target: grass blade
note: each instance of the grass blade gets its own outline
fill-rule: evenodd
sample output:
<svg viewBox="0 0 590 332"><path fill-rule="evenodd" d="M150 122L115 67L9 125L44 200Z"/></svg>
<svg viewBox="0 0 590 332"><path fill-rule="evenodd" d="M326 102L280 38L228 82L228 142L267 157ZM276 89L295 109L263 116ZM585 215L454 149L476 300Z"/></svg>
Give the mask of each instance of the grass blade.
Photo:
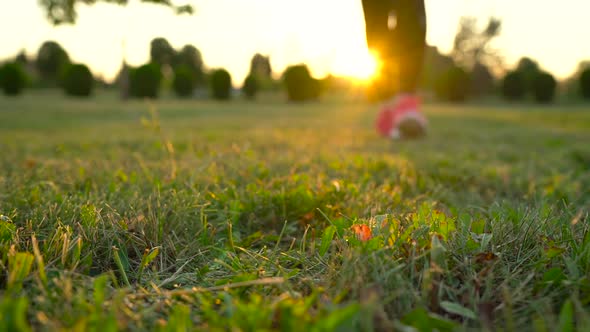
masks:
<svg viewBox="0 0 590 332"><path fill-rule="evenodd" d="M124 268L122 261L120 250L116 247L113 246L113 250L114 254L113 256L116 264L123 279L123 280L128 287L132 286L131 285L128 279L127 274Z"/></svg>
<svg viewBox="0 0 590 332"><path fill-rule="evenodd" d="M138 279L137 283L140 284L141 282L142 277L144 269L156 258L159 253L159 247L155 247L150 250L146 250L142 258L138 274Z"/></svg>
<svg viewBox="0 0 590 332"><path fill-rule="evenodd" d="M320 256L324 256L327 252L331 244L333 239L336 232L336 227L331 225L332 226L329 226L325 229L321 240L321 244L319 250L319 254Z"/></svg>
<svg viewBox="0 0 590 332"><path fill-rule="evenodd" d="M37 240L35 234L34 236L33 234L32 239L33 250L38 270L39 270L39 277L41 281L43 287L47 292L48 288L48 282L47 277L45 271L45 267L44 260L41 254L39 249Z"/></svg>

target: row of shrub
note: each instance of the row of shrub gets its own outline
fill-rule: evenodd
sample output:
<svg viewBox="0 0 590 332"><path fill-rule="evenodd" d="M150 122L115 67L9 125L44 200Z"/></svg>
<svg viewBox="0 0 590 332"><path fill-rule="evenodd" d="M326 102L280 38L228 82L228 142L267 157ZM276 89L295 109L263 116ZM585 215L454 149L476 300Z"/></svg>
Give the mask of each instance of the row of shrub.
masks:
<svg viewBox="0 0 590 332"><path fill-rule="evenodd" d="M512 101L531 99L541 103L554 101L557 90L557 82L551 74L544 72L534 60L524 57L515 69L496 81L489 68L478 60L469 65L469 70L459 67L456 63L470 64L450 55L441 54L435 47L428 46L426 50L422 79L418 89L433 91L440 100L459 102L470 98L494 94L501 95L506 99ZM208 88L211 97L217 99L229 99L232 95L232 82L230 74L223 69L207 72L200 52L193 44L176 49L165 38L157 37L150 42L150 63L136 68L123 67L114 85L123 88L124 96L157 98L162 86L169 86L179 98L187 98ZM105 83L94 77L86 65L73 64L66 50L55 41L47 41L42 44L34 58L29 59L24 51L17 56L14 62L0 65L0 85L7 95L19 95L25 87L60 87L70 96L85 97L91 95L95 87ZM251 58L250 73L242 85L242 94L251 100L262 90L279 89L281 83L290 101L316 100L326 89L337 89L331 77L321 80L314 79L305 65L295 65L286 69L280 82L272 78L273 72L269 57L257 54ZM367 92L368 99L373 100L388 98L400 90L399 82L391 71L374 79ZM584 97L590 99L590 68L575 75L576 87ZM574 93L572 81L567 86L570 94ZM352 88L352 84L348 81L346 89Z"/></svg>
<svg viewBox="0 0 590 332"><path fill-rule="evenodd" d="M502 96L509 101L519 101L531 97L538 103L551 103L555 98L558 86L556 79L549 73L543 71L534 66L521 66L508 73L501 79L498 89ZM318 99L323 91L322 81L313 78L306 65L297 65L286 68L282 80L289 100L296 102ZM473 93L473 74L457 66L452 66L437 77L434 91L438 99L455 102L460 102L469 98ZM139 67L128 69L129 96L139 98L158 98L163 79L161 66L152 62ZM88 67L82 64L68 64L61 72L59 84L67 96L86 97L91 95L95 86L95 80ZM13 96L21 93L30 82L26 72L18 62L10 62L0 67L0 86L6 95ZM188 67L180 65L173 69L172 88L176 95L183 98L192 96L197 85L193 71ZM210 73L209 80L210 97L220 100L230 99L232 95L232 81L230 73L223 69L217 69ZM249 99L255 98L261 88L262 79L252 72L245 80L242 87L242 94ZM579 89L584 99L590 99L590 67L579 75Z"/></svg>
<svg viewBox="0 0 590 332"><path fill-rule="evenodd" d="M163 77L159 65L152 63L129 70L129 96L139 98L158 98ZM95 79L87 66L82 64L70 64L64 68L60 78L59 85L68 96L81 97L87 97L91 96L95 87ZM14 96L21 94L29 83L28 75L19 63L11 62L0 67L0 84L5 95ZM232 82L230 73L222 68L212 72L210 76L210 84L211 96L215 99L224 100L231 98L232 88ZM193 73L190 69L180 65L174 71L172 87L178 97L189 97L193 95L196 83ZM249 75L244 82L243 93L248 98L255 98L259 90L259 80L253 75Z"/></svg>
<svg viewBox="0 0 590 332"><path fill-rule="evenodd" d="M297 102L318 99L321 93L321 85L319 80L313 78L306 65L297 65L286 68L283 79L289 101ZM140 98L158 98L162 77L159 65L151 63L130 70L129 79L130 96ZM224 69L218 69L209 74L209 86L211 98L218 100L226 100L232 97L232 79L230 73ZM192 96L195 88L194 76L188 68L180 66L175 68L172 83L172 89L178 97L184 98ZM246 78L242 87L242 94L249 99L254 99L261 89L262 79L251 73Z"/></svg>
<svg viewBox="0 0 590 332"><path fill-rule="evenodd" d="M63 69L60 81L60 85L67 95L72 96L86 97L91 95L94 85L94 78L87 66L80 64L70 64ZM22 65L16 62L11 62L3 65L0 69L0 85L5 95L14 96L21 94L25 88L29 85L30 80Z"/></svg>
<svg viewBox="0 0 590 332"><path fill-rule="evenodd" d="M217 70L209 74L205 72L201 53L195 46L187 45L179 49L174 49L165 38L154 38L150 44L150 60L148 64L134 69L124 65L114 84L122 88L127 96L156 98L159 94L161 86L170 85L178 97L190 97L199 89L210 87L212 97L225 100L231 96L231 77L226 70ZM10 95L18 95L27 87L35 88L60 87L67 95L81 97L90 96L97 85L101 85L101 80L93 77L87 66L79 64L73 64L66 50L56 41L46 41L40 47L35 57L30 60L24 51L20 52L13 62L5 66L6 85L0 81L1 86L5 86L6 93ZM256 54L252 59L250 72L252 73L244 83L243 93L249 98L254 98L261 87L267 85L266 81L271 80L272 70L269 57Z"/></svg>
<svg viewBox="0 0 590 332"><path fill-rule="evenodd" d="M209 89L209 94L212 98L222 100L232 98L232 81L230 73L223 69L206 72L202 55L196 47L188 45L176 50L165 38L157 37L150 42L150 60L147 64L134 68L123 66L114 84L122 89L123 95L135 98L158 98L162 86L169 86L178 97L187 98L197 93L201 94L204 89ZM0 73L0 83L7 95L18 95L27 87L60 87L68 96L85 97L91 96L96 86L100 85L100 80L94 77L88 67L82 64L73 64L66 50L56 41L46 41L40 47L35 57L30 60L23 50L12 63L4 65ZM317 99L321 91L321 82L312 78L307 67L303 65L289 67L285 72L283 82L290 101L300 101ZM242 87L242 94L249 99L255 98L261 89L275 89L279 87L276 80L272 78L272 69L269 57L256 53L251 59L250 72Z"/></svg>
<svg viewBox="0 0 590 332"><path fill-rule="evenodd" d="M530 98L539 103L550 103L555 100L557 93L558 83L553 75L540 69L534 70L526 70L521 67L507 73L499 82L499 92L503 98L509 101L522 101ZM454 102L462 102L469 98L473 93L473 78L471 74L463 68L457 66L453 66L442 73L438 78L434 87L434 91L438 99ZM584 99L590 99L590 68L588 68L581 73L579 80L579 92Z"/></svg>
<svg viewBox="0 0 590 332"><path fill-rule="evenodd" d="M161 73L160 66L154 63L150 63L129 70L129 91L131 97L140 98L158 98L160 93L163 77ZM232 81L230 73L223 69L217 69L210 74L209 85L212 98L219 100L226 100L230 98L232 93ZM196 85L194 76L191 70L183 66L180 66L174 69L174 74L172 82L172 89L178 97L185 98L193 96Z"/></svg>
<svg viewBox="0 0 590 332"><path fill-rule="evenodd" d="M130 96L140 98L158 98L162 77L159 65L151 63L129 70L129 90ZM68 64L63 70L59 81L59 85L67 96L82 97L87 97L91 96L95 87L95 79L87 66L82 64ZM3 64L0 68L0 85L5 95L14 96L21 94L29 84L29 78L22 65L16 62ZM174 92L180 97L187 97L192 96L196 84L193 73L190 69L181 66L175 69L172 85ZM211 75L211 95L216 99L229 99L231 95L232 84L230 75L226 70L220 69L214 71ZM245 82L244 94L252 99L258 92L257 80L250 75Z"/></svg>

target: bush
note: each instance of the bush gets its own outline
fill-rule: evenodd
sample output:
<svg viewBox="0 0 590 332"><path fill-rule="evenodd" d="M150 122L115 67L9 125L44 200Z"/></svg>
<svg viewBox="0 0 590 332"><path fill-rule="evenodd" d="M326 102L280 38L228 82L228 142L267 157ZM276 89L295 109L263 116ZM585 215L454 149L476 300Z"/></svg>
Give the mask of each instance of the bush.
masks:
<svg viewBox="0 0 590 332"><path fill-rule="evenodd" d="M590 100L590 68L586 68L581 74L579 81L581 94L584 99Z"/></svg>
<svg viewBox="0 0 590 332"><path fill-rule="evenodd" d="M193 71L188 66L182 65L176 68L174 72L173 89L177 96L186 98L192 95L196 84L195 75Z"/></svg>
<svg viewBox="0 0 590 332"><path fill-rule="evenodd" d="M536 101L540 103L549 103L553 101L556 94L557 82L551 74L543 72L538 73L533 82L533 95Z"/></svg>
<svg viewBox="0 0 590 332"><path fill-rule="evenodd" d="M130 93L132 97L141 98L157 98L159 93L160 84L162 79L160 68L157 64L150 63L141 66L130 71L129 79L130 87Z"/></svg>
<svg viewBox="0 0 590 332"><path fill-rule="evenodd" d="M526 96L527 88L527 83L523 74L517 71L514 71L507 74L504 78L502 82L502 95L508 100L514 101L518 100L522 100Z"/></svg>
<svg viewBox="0 0 590 332"><path fill-rule="evenodd" d="M15 96L21 94L25 87L27 82L27 78L26 74L22 68L18 63L7 63L0 68L0 85L5 95L10 96Z"/></svg>
<svg viewBox="0 0 590 332"><path fill-rule="evenodd" d="M468 97L471 89L470 82L470 75L462 68L455 66L444 72L437 80L435 90L437 97L442 100L454 102L464 102Z"/></svg>
<svg viewBox="0 0 590 332"><path fill-rule="evenodd" d="M230 99L232 86L231 81L231 76L227 70L223 69L217 69L211 74L210 85L212 96L214 99L221 100L226 100Z"/></svg>
<svg viewBox="0 0 590 332"><path fill-rule="evenodd" d="M321 90L320 82L312 77L306 65L297 65L288 67L285 72L283 78L289 100L297 102L317 99L320 96Z"/></svg>
<svg viewBox="0 0 590 332"><path fill-rule="evenodd" d="M63 74L62 79L62 86L66 94L66 95L80 97L87 97L91 95L94 87L94 79L92 74L87 66L83 64L73 64L66 67Z"/></svg>
<svg viewBox="0 0 590 332"><path fill-rule="evenodd" d="M245 79L244 84L242 90L247 99L254 99L258 93L260 88L260 85L259 80L255 75L251 74Z"/></svg>

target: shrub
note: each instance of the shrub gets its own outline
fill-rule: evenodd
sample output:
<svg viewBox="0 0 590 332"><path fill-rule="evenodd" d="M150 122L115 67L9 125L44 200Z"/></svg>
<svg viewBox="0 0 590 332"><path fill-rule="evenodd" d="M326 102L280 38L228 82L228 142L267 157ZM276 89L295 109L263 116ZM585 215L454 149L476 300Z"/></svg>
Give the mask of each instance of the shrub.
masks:
<svg viewBox="0 0 590 332"><path fill-rule="evenodd" d="M581 74L579 81L580 87L580 91L583 98L586 99L590 100L590 68L586 68Z"/></svg>
<svg viewBox="0 0 590 332"><path fill-rule="evenodd" d="M18 63L8 63L3 65L0 69L0 85L5 95L10 96L15 96L21 94L25 87L26 86L27 78L26 74L22 68Z"/></svg>
<svg viewBox="0 0 590 332"><path fill-rule="evenodd" d="M536 101L540 103L549 103L553 101L556 94L557 82L551 74L543 72L538 73L533 82L533 95Z"/></svg>
<svg viewBox="0 0 590 332"><path fill-rule="evenodd" d="M149 63L141 66L130 71L129 79L131 96L138 98L157 98L158 96L160 85L162 77L160 68L157 64Z"/></svg>
<svg viewBox="0 0 590 332"><path fill-rule="evenodd" d="M254 99L258 93L260 88L260 85L259 80L255 75L251 74L245 79L244 84L242 90L247 99Z"/></svg>
<svg viewBox="0 0 590 332"><path fill-rule="evenodd" d="M92 74L87 66L83 64L73 64L66 67L63 74L62 79L62 85L66 95L80 97L86 97L90 96L94 87L94 79Z"/></svg>
<svg viewBox="0 0 590 332"><path fill-rule="evenodd" d="M470 84L470 75L463 69L457 66L455 66L442 73L437 80L435 90L437 97L442 100L454 102L460 102L465 101L468 97L471 89Z"/></svg>
<svg viewBox="0 0 590 332"><path fill-rule="evenodd" d="M306 65L295 65L287 68L283 78L289 100L297 102L311 100L319 98L321 91L320 82L312 77Z"/></svg>
<svg viewBox="0 0 590 332"><path fill-rule="evenodd" d="M517 71L514 71L507 74L504 78L502 82L502 95L508 100L515 101L524 99L526 93L527 87L527 83L522 73Z"/></svg>
<svg viewBox="0 0 590 332"><path fill-rule="evenodd" d="M173 89L177 96L186 98L192 95L194 90L196 81L194 72L188 67L184 65L181 65L176 68L174 72Z"/></svg>
<svg viewBox="0 0 590 332"><path fill-rule="evenodd" d="M217 69L211 74L210 83L211 92L214 99L221 100L226 100L230 99L232 86L231 83L231 76L227 70L223 69Z"/></svg>

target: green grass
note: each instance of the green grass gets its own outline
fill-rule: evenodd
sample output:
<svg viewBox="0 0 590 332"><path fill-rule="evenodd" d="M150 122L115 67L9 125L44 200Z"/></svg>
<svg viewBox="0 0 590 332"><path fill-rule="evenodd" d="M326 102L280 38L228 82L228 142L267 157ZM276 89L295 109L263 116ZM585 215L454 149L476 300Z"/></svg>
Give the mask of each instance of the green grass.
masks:
<svg viewBox="0 0 590 332"><path fill-rule="evenodd" d="M156 112L143 102L123 103L104 95L91 100L68 100L57 94L39 94L16 99L0 98L0 330L95 330L330 331L451 330L560 331L587 330L590 325L590 240L588 230L590 199L590 106L539 107L522 105L473 106L425 105L433 128L428 138L416 142L394 143L376 138L371 127L376 108L358 101L328 100L318 104L290 105L274 98L253 103L238 101L227 103L164 100L156 103ZM361 243L350 228L355 224L367 224L373 229L374 239Z"/></svg>

